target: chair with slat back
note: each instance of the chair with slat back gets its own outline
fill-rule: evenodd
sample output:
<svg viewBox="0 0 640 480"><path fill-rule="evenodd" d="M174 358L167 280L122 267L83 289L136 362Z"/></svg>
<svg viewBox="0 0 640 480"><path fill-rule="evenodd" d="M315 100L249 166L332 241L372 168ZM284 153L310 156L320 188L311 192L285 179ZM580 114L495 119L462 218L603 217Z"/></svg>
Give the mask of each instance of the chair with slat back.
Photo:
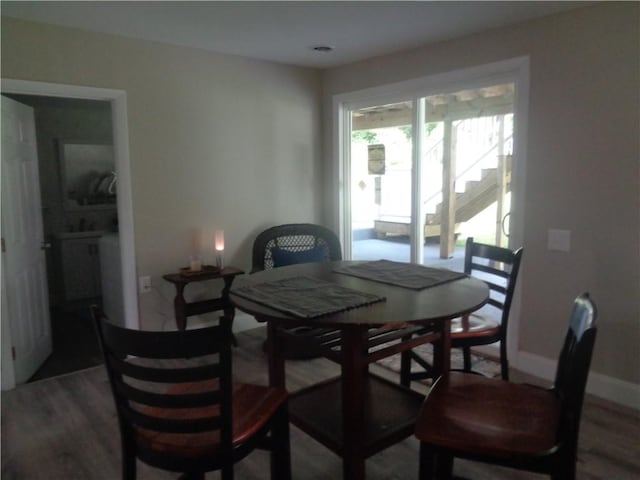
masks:
<svg viewBox="0 0 640 480"><path fill-rule="evenodd" d="M514 251L506 248L477 243L470 237L466 241L464 272L486 282L490 290L489 304L480 312L475 312L462 318L451 320L451 347L463 349L463 371L472 372L471 348L475 346L487 345L499 342L501 375L504 380L509 380L509 366L507 352L507 334L510 311L523 252L522 247ZM431 365L414 351L409 351L402 354L401 369L401 384L408 387L412 380L418 380L432 377ZM417 363L424 368L416 372L411 372L411 360Z"/></svg>
<svg viewBox="0 0 640 480"><path fill-rule="evenodd" d="M92 311L116 407L121 437L123 479L136 479L136 458L157 468L186 474L190 478L203 478L206 471L221 470L223 480L232 480L234 464L258 447L271 450L271 480L291 479L287 395L285 389L237 383L232 383L231 322L223 316L218 326L182 331L145 331L125 329L109 323L98 308L93 307Z"/></svg>
<svg viewBox="0 0 640 480"><path fill-rule="evenodd" d="M306 223L295 223L273 226L263 231L254 240L252 255L252 273L288 265L303 263L330 261L337 261L342 259L341 245L339 239L333 231L321 225ZM326 334L325 330L306 327L280 328L284 343L284 354L287 359L298 359L313 358L319 355L314 346L314 337L320 334Z"/></svg>
<svg viewBox="0 0 640 480"><path fill-rule="evenodd" d="M452 478L454 457L550 475L552 480L573 480L576 476L576 462L580 420L586 385L596 334L596 307L586 293L575 300L563 346L559 355L554 386L548 389L460 372L453 372L436 380L423 404L416 423L415 435L420 442L420 480Z"/></svg>

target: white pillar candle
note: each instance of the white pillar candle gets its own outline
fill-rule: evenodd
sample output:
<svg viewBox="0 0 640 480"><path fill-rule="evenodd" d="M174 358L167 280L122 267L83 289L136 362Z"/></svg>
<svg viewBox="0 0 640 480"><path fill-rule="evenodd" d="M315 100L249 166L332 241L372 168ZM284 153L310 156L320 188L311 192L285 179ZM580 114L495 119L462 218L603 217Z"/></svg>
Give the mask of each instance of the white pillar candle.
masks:
<svg viewBox="0 0 640 480"><path fill-rule="evenodd" d="M191 257L190 262L190 270L193 271L201 271L202 269L202 263L200 258L198 257Z"/></svg>
<svg viewBox="0 0 640 480"><path fill-rule="evenodd" d="M216 230L215 233L214 242L216 252L220 252L224 251L224 231L222 230Z"/></svg>

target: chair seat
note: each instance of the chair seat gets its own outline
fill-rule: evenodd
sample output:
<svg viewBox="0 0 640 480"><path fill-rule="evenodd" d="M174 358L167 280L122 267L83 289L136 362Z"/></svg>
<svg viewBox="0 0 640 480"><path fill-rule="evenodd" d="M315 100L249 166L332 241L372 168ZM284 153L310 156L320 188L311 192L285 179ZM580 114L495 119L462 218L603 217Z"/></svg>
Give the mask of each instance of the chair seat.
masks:
<svg viewBox="0 0 640 480"><path fill-rule="evenodd" d="M240 445L266 425L269 420L280 406L287 400L288 394L285 389L249 384L233 384L233 436L232 443L234 447ZM136 429L136 439L142 447L171 455L196 458L217 453L220 447L219 432L203 432L191 434L177 434L165 433L140 428ZM144 410L146 414L163 418L178 419L207 417L218 413L218 406L194 409L169 409L149 407ZM211 388L212 381L180 384L169 389L167 393L178 394L197 393Z"/></svg>
<svg viewBox="0 0 640 480"><path fill-rule="evenodd" d="M463 338L467 339L471 337L499 337L501 327L500 322L487 317L475 314L459 318L457 318L451 321L451 337L452 341Z"/></svg>
<svg viewBox="0 0 640 480"><path fill-rule="evenodd" d="M436 382L424 403L416 425L416 436L421 442L454 451L460 454L485 455L506 459L523 455L530 456L546 452L556 445L555 435L560 416L560 401L553 392L532 386L470 374L451 372L448 377L442 377Z"/></svg>

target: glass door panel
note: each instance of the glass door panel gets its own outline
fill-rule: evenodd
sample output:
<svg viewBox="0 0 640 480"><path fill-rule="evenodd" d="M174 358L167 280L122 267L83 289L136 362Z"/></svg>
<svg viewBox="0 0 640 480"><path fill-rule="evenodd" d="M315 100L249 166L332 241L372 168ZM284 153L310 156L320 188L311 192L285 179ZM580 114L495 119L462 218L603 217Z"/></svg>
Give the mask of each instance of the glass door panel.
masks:
<svg viewBox="0 0 640 480"><path fill-rule="evenodd" d="M461 270L464 257L464 244L468 236L483 243L507 246L508 220L510 209L510 178L513 147L513 107L514 85L512 83L461 91L444 95L433 95L425 98L425 135L423 144L421 188L426 240L424 264L438 264Z"/></svg>
<svg viewBox="0 0 640 480"><path fill-rule="evenodd" d="M350 199L351 258L358 260L373 260L384 258L400 261L411 261L411 253L412 231L419 235L414 241L418 262L462 270L466 238L472 237L483 243L508 246L508 227L510 211L511 171L514 125L514 83L507 83L444 94L432 95L413 101L385 104L350 110ZM420 131L415 132L411 125L419 118L425 118ZM412 188L416 189L416 205L412 205ZM418 182L413 182L413 174L420 175ZM420 163L414 166L412 162L414 155ZM414 146L414 142L420 146L418 153Z"/></svg>
<svg viewBox="0 0 640 480"><path fill-rule="evenodd" d="M356 260L376 260L382 258L399 261L410 261L412 168L412 127L413 113L412 102L401 102L359 109L351 111L351 148L350 153L352 258Z"/></svg>
<svg viewBox="0 0 640 480"><path fill-rule="evenodd" d="M423 263L463 271L466 239L471 236L477 242L508 247L508 222L511 192L511 162L513 150L514 116L514 84L510 83L440 95L425 97L425 123L422 159L421 195L426 239ZM499 311L490 306L485 306L478 313L500 321Z"/></svg>

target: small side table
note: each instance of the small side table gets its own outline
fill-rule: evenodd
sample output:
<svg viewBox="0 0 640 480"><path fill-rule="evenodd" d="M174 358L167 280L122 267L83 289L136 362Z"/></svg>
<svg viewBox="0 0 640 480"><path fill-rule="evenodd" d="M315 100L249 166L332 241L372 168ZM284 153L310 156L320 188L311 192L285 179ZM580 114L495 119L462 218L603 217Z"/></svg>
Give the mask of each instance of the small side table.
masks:
<svg viewBox="0 0 640 480"><path fill-rule="evenodd" d="M163 275L163 279L173 284L176 289L176 295L174 301L174 308L176 324L179 330L185 330L187 322L187 317L200 314L221 310L223 311L225 316L230 318L232 322L235 315L235 309L229 298L229 292L235 277L244 273L244 271L234 267L229 266L220 270L204 271L197 273L184 274L178 273L167 274ZM186 302L183 295L184 289L189 283L205 281L214 279L224 279L224 285L220 297L196 302ZM235 337L233 337L234 346L236 344Z"/></svg>

